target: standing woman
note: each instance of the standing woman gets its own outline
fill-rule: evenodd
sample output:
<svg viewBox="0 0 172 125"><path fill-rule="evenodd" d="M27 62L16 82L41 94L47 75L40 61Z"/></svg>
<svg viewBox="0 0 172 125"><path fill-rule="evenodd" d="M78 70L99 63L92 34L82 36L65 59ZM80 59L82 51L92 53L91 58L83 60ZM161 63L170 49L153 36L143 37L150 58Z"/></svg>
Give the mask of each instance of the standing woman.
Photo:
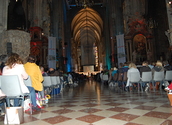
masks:
<svg viewBox="0 0 172 125"><path fill-rule="evenodd" d="M41 71L39 67L36 63L36 57L31 55L30 55L27 60L27 62L28 63L24 64L24 67L27 73L31 78L32 82L32 86L36 91L40 92L42 100L44 98L43 83L42 85L43 79L43 77Z"/></svg>
<svg viewBox="0 0 172 125"><path fill-rule="evenodd" d="M14 53L12 53L9 57L6 63L4 68L3 69L2 75L18 75L19 81L20 81L21 89L23 93L30 93L32 105L33 105L33 109L35 110L39 110L41 109L37 106L36 102L36 98L35 91L33 87L30 87L25 85L23 80L28 78L28 74L26 72L24 68L22 59L20 58L18 54ZM16 99L14 101L14 106L18 106L19 105L19 101L20 100Z"/></svg>

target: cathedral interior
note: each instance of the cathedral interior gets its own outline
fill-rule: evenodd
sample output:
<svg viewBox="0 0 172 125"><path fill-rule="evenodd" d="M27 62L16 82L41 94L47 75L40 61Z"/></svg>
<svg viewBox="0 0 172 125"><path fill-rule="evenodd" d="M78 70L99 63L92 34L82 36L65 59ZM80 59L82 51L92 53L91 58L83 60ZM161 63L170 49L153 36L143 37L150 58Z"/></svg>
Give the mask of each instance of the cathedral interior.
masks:
<svg viewBox="0 0 172 125"><path fill-rule="evenodd" d="M1 18L0 23L0 31L1 47L0 54L7 54L11 52L17 52L24 58L30 54L37 56L37 65L49 66L47 60L49 59L48 50L48 37L55 37L56 41L56 52L55 56L56 68L63 68L61 69L68 72L71 71L82 72L89 68L95 71L99 71L105 69L110 69L115 66L117 67L120 62L120 58L124 58L123 62L135 61L138 64L146 60L150 61L150 62L158 60L167 60L171 62L171 41L170 37L171 33L171 3L167 0L99 0L41 0L37 1L33 0L0 0L2 12L0 14ZM123 44L119 43L118 42L117 36L122 34ZM121 45L124 48L122 53L118 52Z"/></svg>
<svg viewBox="0 0 172 125"><path fill-rule="evenodd" d="M62 69L64 77L72 73L76 74L73 84L69 84L70 81L60 80L60 77L58 76L60 82L53 82L57 84L50 84L52 80L48 81L49 89L45 89L45 94L49 97L48 102L44 105L40 111L35 111L31 114L26 112L18 116L15 109L14 118L11 113L1 114L3 109L0 109L0 125L4 125L6 121L5 116L9 115L13 123L14 119L20 117L24 119L22 125L172 125L172 89L170 94L163 90L160 81L156 82L161 86L156 88L155 84L152 90L147 82L144 91L138 88L142 88L142 84L134 84L128 87L133 89L125 92L124 83L120 89L117 80L111 87L107 80L96 79L94 74L89 77L81 73L96 73L110 68L118 67L120 63L129 62L133 62L139 65L146 60L150 62L167 60L172 63L172 0L0 0L0 55L7 55L14 52L18 54L25 62L28 55L33 55L37 57L37 64L49 68ZM45 76L43 83L45 87ZM1 99L0 97L0 104L2 104Z"/></svg>

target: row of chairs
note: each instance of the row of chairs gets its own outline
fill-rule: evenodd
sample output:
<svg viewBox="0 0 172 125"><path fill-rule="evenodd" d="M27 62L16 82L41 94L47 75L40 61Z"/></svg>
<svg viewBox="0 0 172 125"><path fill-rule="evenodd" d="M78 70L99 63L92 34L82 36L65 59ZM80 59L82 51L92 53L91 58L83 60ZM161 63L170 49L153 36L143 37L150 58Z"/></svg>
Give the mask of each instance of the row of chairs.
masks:
<svg viewBox="0 0 172 125"><path fill-rule="evenodd" d="M129 80L127 79L127 72L122 73L118 73L113 76L112 79L115 82L117 82L123 85L124 88L125 86L126 82L127 84L127 80L129 81L129 82L130 84L135 83L139 83L138 86L138 91L140 86L141 90L143 90L142 85L142 83L147 83L151 84L152 82L154 89L155 87L155 82L160 82L160 88L159 86L160 90L162 88L162 84L166 81L170 81L171 83L172 79L172 71L158 72L155 71L154 74L150 71L151 72L142 72L142 77L140 77L140 73L136 72L130 73L131 77L130 75L131 80L130 78ZM108 80L107 74L106 76L103 76L103 80Z"/></svg>
<svg viewBox="0 0 172 125"><path fill-rule="evenodd" d="M5 76L0 76L0 88L5 95L6 95L6 99L7 107L10 107L10 100L17 98L19 98L20 99L22 103L21 106L24 106L24 101L25 97L29 97L30 99L30 94L28 93L24 93L22 92L19 79L17 75L3 75ZM63 81L63 77L55 76L45 76L44 79L43 83L44 87L53 87L53 88L58 85L61 85L61 90L63 86L62 87ZM32 83L30 77L26 80L24 80L24 82L26 85L27 86L32 86ZM32 109L30 106L30 112L32 115Z"/></svg>
<svg viewBox="0 0 172 125"><path fill-rule="evenodd" d="M142 90L143 90L142 87L142 83L148 83L150 86L151 82L153 86L153 89L155 89L155 83L158 82L160 83L159 89L162 90L162 86L165 81L169 82L167 81L170 81L171 83L172 79L172 71L158 72L155 71L153 75L151 71L149 72L144 72L143 71L142 76L141 78L139 73L131 73L130 76L131 74L130 78L132 78L128 81L131 83L138 83L138 87L140 83L140 85Z"/></svg>
<svg viewBox="0 0 172 125"><path fill-rule="evenodd" d="M59 76L45 76L43 77L44 79L43 84L44 88L51 88L53 90L55 88L60 88L62 90L63 89L64 81L63 77ZM54 94L53 92L52 94Z"/></svg>

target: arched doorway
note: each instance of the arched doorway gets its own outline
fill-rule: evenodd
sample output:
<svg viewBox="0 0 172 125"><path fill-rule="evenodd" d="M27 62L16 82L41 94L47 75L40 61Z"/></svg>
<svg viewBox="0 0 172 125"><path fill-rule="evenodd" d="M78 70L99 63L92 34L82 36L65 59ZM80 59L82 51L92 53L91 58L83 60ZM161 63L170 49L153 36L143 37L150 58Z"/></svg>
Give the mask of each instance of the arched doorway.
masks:
<svg viewBox="0 0 172 125"><path fill-rule="evenodd" d="M73 66L74 64L76 65L72 67L75 67L74 71L78 71L91 72L96 70L100 70L100 65L102 58L100 54L101 54L102 50L101 45L102 47L101 41L102 43L102 38L103 22L99 14L94 10L88 7L79 11L73 19L72 22L71 26L72 32L72 36L73 36L71 44L72 48L71 47L72 53L72 62Z"/></svg>

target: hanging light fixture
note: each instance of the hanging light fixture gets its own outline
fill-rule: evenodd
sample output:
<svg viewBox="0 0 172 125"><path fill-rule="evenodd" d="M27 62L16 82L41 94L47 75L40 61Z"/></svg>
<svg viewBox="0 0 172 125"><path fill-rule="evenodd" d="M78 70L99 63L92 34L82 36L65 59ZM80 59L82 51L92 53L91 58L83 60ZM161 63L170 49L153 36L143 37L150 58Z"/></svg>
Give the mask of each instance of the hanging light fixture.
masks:
<svg viewBox="0 0 172 125"><path fill-rule="evenodd" d="M92 0L75 0L76 5L79 7L85 7L83 8L89 7L94 5L94 1Z"/></svg>

